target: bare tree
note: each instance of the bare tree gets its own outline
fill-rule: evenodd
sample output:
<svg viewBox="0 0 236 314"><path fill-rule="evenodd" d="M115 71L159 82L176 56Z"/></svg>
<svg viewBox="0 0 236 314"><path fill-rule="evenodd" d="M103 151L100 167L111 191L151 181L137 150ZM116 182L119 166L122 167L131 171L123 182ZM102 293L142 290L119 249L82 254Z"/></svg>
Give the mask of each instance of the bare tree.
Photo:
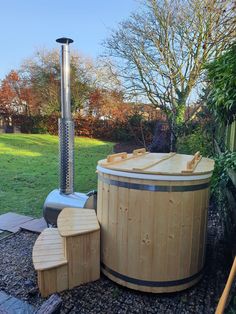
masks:
<svg viewBox="0 0 236 314"><path fill-rule="evenodd" d="M58 50L46 51L48 50L41 50L36 52L34 56L26 60L23 64L20 72L26 84L30 86L37 100L37 107L41 113L47 114L52 112L59 111L60 107L60 73L59 54ZM75 111L83 105L88 96L93 84L93 80L94 66L91 60L84 58L75 52L72 52L71 57L71 94L72 110Z"/></svg>
<svg viewBox="0 0 236 314"><path fill-rule="evenodd" d="M60 104L60 73L59 54L58 50L40 50L35 53L33 57L26 60L22 65L20 73L26 85L30 87L37 100L35 104L36 110L44 114L49 114L59 110ZM112 63L108 60L98 60L94 61L77 53L76 51L72 51L70 68L71 72L71 94L72 110L75 112L86 104L89 100L91 93L98 89L106 89L109 91L115 91L120 92L119 85L120 87L119 81L112 71Z"/></svg>
<svg viewBox="0 0 236 314"><path fill-rule="evenodd" d="M154 106L164 110L168 118L169 124L172 131L172 136L176 137L180 125L184 124L186 105L202 79L203 65L225 49L228 44L234 40L236 35L235 12L236 6L233 0L145 0L142 13L133 14L128 20L121 23L118 31L113 31L111 37L106 40L107 55L117 59L117 68L126 85L127 91L134 95L139 95L148 99Z"/></svg>

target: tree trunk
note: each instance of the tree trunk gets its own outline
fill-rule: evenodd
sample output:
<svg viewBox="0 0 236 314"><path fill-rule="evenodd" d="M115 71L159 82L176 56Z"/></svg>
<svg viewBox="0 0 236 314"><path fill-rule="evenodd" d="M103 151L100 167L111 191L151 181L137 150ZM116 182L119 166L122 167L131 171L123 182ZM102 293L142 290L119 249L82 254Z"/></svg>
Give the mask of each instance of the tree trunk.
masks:
<svg viewBox="0 0 236 314"><path fill-rule="evenodd" d="M169 152L170 150L170 127L168 122L168 129L166 128L167 124L167 123L160 121L157 120L153 137L152 142L149 146L148 149L150 152Z"/></svg>

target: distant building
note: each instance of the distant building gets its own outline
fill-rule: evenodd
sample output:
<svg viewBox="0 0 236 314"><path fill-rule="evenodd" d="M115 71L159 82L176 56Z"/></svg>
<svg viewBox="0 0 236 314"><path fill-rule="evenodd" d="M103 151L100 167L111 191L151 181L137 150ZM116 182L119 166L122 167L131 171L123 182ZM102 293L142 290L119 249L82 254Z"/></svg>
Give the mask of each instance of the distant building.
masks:
<svg viewBox="0 0 236 314"><path fill-rule="evenodd" d="M15 115L25 114L26 112L27 105L26 101L21 101L17 98L19 97L14 97L11 102L12 103L6 104L4 110L0 111L0 133L9 133L13 132L18 131L17 128L14 128L12 120L12 116Z"/></svg>

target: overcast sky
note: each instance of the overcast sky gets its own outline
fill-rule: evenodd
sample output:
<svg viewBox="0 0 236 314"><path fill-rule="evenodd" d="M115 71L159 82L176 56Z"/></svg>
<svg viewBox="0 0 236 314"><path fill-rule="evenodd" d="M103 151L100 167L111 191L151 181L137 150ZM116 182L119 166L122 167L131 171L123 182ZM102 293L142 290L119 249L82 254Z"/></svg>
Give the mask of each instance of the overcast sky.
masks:
<svg viewBox="0 0 236 314"><path fill-rule="evenodd" d="M138 0L0 0L0 22L1 38L0 61L0 80L12 69L17 69L23 60L32 56L36 49L46 48L51 49L59 46L55 43L55 39L59 37L71 37L74 41L73 48L85 55L95 58L102 52L101 42L108 36L110 28L115 28L119 22L128 17L132 11L136 10L140 6Z"/></svg>

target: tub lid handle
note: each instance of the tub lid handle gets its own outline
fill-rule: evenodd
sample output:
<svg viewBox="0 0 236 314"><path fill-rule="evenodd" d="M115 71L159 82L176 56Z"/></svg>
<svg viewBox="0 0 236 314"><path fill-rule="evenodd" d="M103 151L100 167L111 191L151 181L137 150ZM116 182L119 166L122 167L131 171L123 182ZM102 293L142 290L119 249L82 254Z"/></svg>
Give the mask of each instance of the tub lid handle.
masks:
<svg viewBox="0 0 236 314"><path fill-rule="evenodd" d="M198 152L196 152L191 160L187 162L186 167L186 169L181 171L183 172L181 173L192 173L195 169L200 161L201 161L202 157L200 154L199 150Z"/></svg>
<svg viewBox="0 0 236 314"><path fill-rule="evenodd" d="M126 152L122 152L120 153L112 154L107 156L107 160L108 164L110 162L114 162L116 158L117 159L125 159L127 158L127 154Z"/></svg>

